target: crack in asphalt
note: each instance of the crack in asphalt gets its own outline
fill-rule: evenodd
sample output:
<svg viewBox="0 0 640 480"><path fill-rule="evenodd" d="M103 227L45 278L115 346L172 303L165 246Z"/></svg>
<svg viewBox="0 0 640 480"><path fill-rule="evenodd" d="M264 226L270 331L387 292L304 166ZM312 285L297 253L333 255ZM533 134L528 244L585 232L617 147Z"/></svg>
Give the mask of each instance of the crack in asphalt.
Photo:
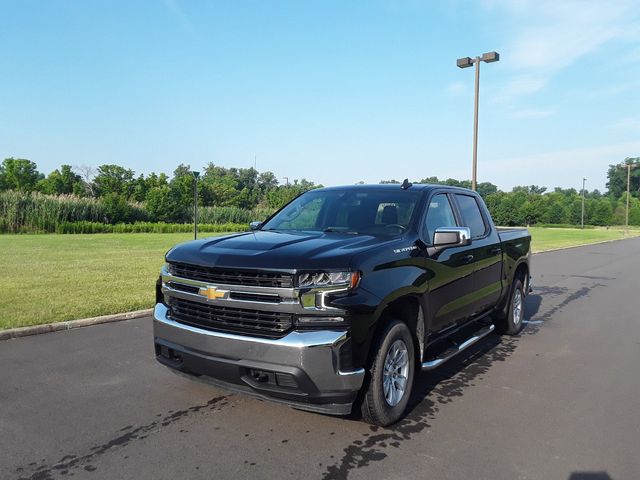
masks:
<svg viewBox="0 0 640 480"><path fill-rule="evenodd" d="M103 455L117 448L125 447L133 442L142 440L153 434L160 432L161 428L168 426L190 415L206 411L217 411L228 404L226 395L213 398L204 404L193 406L183 410L175 411L170 411L165 414L157 414L162 418L141 426L128 425L118 430L119 435L103 444L93 446L89 448L89 453L79 454L67 454L53 464L49 464L43 459L40 465L36 462L32 462L26 467L18 467L14 473L20 475L19 480L52 480L58 475L74 475L74 471L82 469L87 472L94 472L98 468L91 463Z"/></svg>

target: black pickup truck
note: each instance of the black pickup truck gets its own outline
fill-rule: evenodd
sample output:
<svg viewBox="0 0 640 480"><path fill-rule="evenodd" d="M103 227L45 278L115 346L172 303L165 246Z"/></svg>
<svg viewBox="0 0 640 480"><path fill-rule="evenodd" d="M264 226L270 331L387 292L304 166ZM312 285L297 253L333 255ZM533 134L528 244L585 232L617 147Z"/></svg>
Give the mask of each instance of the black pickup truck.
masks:
<svg viewBox="0 0 640 480"><path fill-rule="evenodd" d="M363 185L317 189L302 194L262 223L253 223L249 232L185 242L169 250L158 282L154 321L155 350L158 361L178 372L222 387L317 412L345 415L358 407L364 420L379 425L389 425L403 416L418 370L432 370L492 331L514 335L523 328L524 298L530 290L530 235L525 229L497 231L480 196L470 190L436 185L412 185L406 181L401 185Z"/></svg>

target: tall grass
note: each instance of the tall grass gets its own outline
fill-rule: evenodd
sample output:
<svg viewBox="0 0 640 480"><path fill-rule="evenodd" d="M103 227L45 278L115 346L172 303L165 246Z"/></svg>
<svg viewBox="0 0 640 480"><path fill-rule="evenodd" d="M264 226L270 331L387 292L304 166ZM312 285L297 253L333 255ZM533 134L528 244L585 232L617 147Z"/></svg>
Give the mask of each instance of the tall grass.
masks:
<svg viewBox="0 0 640 480"><path fill-rule="evenodd" d="M190 232L193 228L192 224L152 222L144 222L149 216L141 203L128 203L125 223L110 221L111 212L103 199L85 198L69 195L52 196L35 192L29 193L10 191L2 191L0 195L0 233L125 233L146 232L167 233ZM203 232L221 232L246 230L250 221L263 220L270 214L270 210L257 210L253 211L232 207L204 207L199 210L199 230Z"/></svg>
<svg viewBox="0 0 640 480"><path fill-rule="evenodd" d="M193 231L193 224L182 224L158 222L138 222L130 224L122 223L112 225L103 223L81 221L83 222L64 222L56 226L55 233L64 234L125 233L189 233ZM223 224L198 224L198 233L238 232L248 230L248 225L231 223Z"/></svg>
<svg viewBox="0 0 640 480"><path fill-rule="evenodd" d="M198 221L207 224L233 223L242 224L247 224L253 221L263 221L276 210L270 209L261 209L247 210L236 207L209 207L200 207L198 210Z"/></svg>

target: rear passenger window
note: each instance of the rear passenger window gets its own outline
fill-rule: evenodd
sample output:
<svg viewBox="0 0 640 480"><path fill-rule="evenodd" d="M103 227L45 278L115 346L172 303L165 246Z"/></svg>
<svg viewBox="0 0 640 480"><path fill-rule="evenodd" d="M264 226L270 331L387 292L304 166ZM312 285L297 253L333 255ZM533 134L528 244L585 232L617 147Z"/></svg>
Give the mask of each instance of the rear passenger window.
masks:
<svg viewBox="0 0 640 480"><path fill-rule="evenodd" d="M429 205L425 223L426 237L432 244L434 235L436 229L442 227L456 227L456 221L447 194L435 194Z"/></svg>
<svg viewBox="0 0 640 480"><path fill-rule="evenodd" d="M469 227L471 231L472 238L481 237L485 235L487 229L477 201L474 197L460 194L456 194L457 202L459 206L462 219L462 226Z"/></svg>

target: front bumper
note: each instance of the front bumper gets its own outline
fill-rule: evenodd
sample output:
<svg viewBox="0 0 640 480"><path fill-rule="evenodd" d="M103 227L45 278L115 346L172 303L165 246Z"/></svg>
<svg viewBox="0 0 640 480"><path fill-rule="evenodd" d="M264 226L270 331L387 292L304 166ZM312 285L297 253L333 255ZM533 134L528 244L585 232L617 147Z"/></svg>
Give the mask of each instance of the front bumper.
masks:
<svg viewBox="0 0 640 480"><path fill-rule="evenodd" d="M341 359L349 356L350 341L347 332L329 330L305 331L294 331L279 339L269 339L205 330L179 323L169 318L167 306L159 302L154 308L154 333L156 356L159 362L176 371L222 387L226 389L276 401L302 409L332 414L349 414L353 403L364 379L364 369L341 371Z"/></svg>

